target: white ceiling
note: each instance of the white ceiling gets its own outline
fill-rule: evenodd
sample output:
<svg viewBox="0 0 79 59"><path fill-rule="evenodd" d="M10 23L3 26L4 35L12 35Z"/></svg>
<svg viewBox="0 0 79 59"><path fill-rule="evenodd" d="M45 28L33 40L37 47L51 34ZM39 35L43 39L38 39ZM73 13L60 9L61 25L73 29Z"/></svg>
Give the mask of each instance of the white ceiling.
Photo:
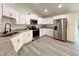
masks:
<svg viewBox="0 0 79 59"><path fill-rule="evenodd" d="M40 16L45 17L47 17L60 14L66 13L70 12L77 11L79 10L79 3L19 3L21 5L27 7L29 7L32 11ZM62 8L58 8L58 5L61 4L62 4ZM48 12L46 13L45 14L44 9L48 9Z"/></svg>

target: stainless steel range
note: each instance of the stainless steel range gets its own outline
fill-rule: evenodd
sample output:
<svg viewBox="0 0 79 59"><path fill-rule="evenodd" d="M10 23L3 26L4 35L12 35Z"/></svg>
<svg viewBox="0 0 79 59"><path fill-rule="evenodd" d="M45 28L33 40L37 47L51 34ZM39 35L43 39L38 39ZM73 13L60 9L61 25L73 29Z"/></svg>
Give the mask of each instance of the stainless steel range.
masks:
<svg viewBox="0 0 79 59"><path fill-rule="evenodd" d="M30 27L32 28L28 28L33 31L33 40L37 39L38 37L39 39L39 29L38 29L34 26Z"/></svg>

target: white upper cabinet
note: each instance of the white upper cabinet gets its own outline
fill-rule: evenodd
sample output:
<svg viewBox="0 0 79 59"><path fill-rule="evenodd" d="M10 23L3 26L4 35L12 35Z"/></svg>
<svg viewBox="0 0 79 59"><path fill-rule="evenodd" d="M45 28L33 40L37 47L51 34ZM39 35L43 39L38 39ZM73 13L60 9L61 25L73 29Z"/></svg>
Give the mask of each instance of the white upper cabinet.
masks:
<svg viewBox="0 0 79 59"><path fill-rule="evenodd" d="M19 21L20 19L20 24L25 24L25 17L27 17L23 14L20 14L20 17Z"/></svg>
<svg viewBox="0 0 79 59"><path fill-rule="evenodd" d="M35 19L36 17L37 16L31 13L30 18L31 19Z"/></svg>
<svg viewBox="0 0 79 59"><path fill-rule="evenodd" d="M39 20L38 19L38 24L53 24L53 19L51 18L38 18Z"/></svg>
<svg viewBox="0 0 79 59"><path fill-rule="evenodd" d="M27 15L25 17L25 24L30 24L30 17L31 16Z"/></svg>
<svg viewBox="0 0 79 59"><path fill-rule="evenodd" d="M46 24L46 20L44 19L40 19L39 21L38 19L38 24Z"/></svg>
<svg viewBox="0 0 79 59"><path fill-rule="evenodd" d="M12 8L10 8L10 15L12 18L16 18L16 10Z"/></svg>
<svg viewBox="0 0 79 59"><path fill-rule="evenodd" d="M3 3L3 16L6 16L11 18L15 18L16 14L16 13L15 9L14 9L10 7L6 4Z"/></svg>
<svg viewBox="0 0 79 59"><path fill-rule="evenodd" d="M0 2L0 22L1 24L2 16L2 4Z"/></svg>
<svg viewBox="0 0 79 59"><path fill-rule="evenodd" d="M9 16L9 11L10 11L8 6L5 4L3 4L3 16Z"/></svg>
<svg viewBox="0 0 79 59"><path fill-rule="evenodd" d="M20 14L20 24L30 24L30 19L32 19L30 15L26 14Z"/></svg>
<svg viewBox="0 0 79 59"><path fill-rule="evenodd" d="M16 17L15 15L16 19L16 24L20 24L19 16L19 12L16 12Z"/></svg>

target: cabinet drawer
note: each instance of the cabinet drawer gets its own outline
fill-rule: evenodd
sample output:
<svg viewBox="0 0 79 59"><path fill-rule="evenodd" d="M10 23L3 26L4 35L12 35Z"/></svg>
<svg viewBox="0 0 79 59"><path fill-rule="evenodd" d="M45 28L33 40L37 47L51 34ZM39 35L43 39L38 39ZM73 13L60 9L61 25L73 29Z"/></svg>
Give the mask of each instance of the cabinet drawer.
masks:
<svg viewBox="0 0 79 59"><path fill-rule="evenodd" d="M25 44L32 41L33 38L32 31L26 31L28 32L24 32L24 44Z"/></svg>
<svg viewBox="0 0 79 59"><path fill-rule="evenodd" d="M13 45L16 52L18 52L18 50L22 47L23 43L23 33L20 34L12 38L11 39Z"/></svg>
<svg viewBox="0 0 79 59"><path fill-rule="evenodd" d="M19 36L18 40L17 38L18 49L20 49L23 45L23 34L22 32Z"/></svg>
<svg viewBox="0 0 79 59"><path fill-rule="evenodd" d="M18 52L19 48L18 50L18 43L17 42L18 38L16 37L15 37L11 39L11 41L13 45L16 52Z"/></svg>

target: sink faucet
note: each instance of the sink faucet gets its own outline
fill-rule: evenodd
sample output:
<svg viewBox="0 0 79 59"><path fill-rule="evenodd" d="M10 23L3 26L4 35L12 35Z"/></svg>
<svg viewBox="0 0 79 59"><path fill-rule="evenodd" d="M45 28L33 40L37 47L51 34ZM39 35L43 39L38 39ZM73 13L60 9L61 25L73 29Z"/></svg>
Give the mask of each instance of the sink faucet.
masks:
<svg viewBox="0 0 79 59"><path fill-rule="evenodd" d="M6 33L11 31L11 25L8 23L5 24L5 29L4 33L6 34Z"/></svg>

